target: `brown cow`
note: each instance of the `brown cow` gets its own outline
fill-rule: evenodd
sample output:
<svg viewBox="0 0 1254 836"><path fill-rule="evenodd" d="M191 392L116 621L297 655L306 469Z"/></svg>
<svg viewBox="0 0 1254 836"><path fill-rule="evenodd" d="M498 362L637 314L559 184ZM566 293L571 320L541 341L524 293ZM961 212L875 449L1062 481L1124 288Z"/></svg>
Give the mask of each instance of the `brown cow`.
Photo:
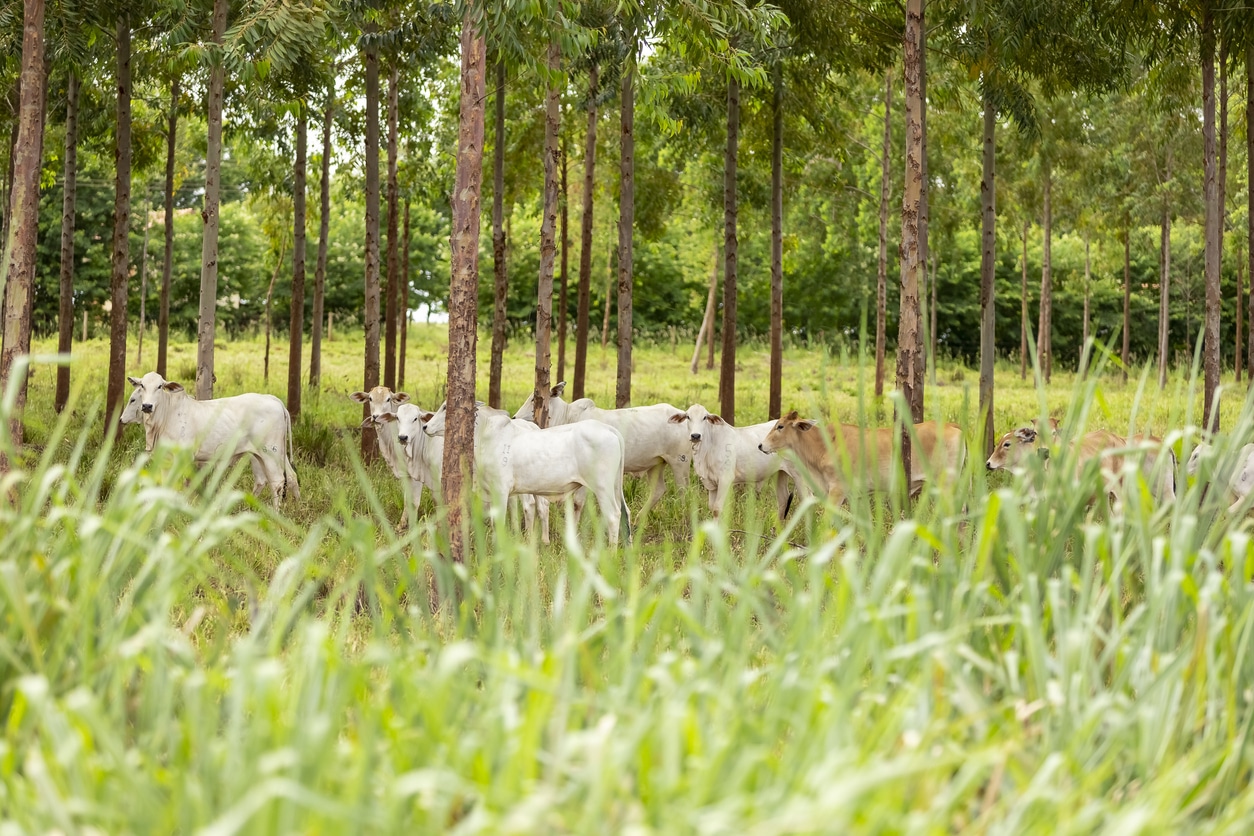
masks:
<svg viewBox="0 0 1254 836"><path fill-rule="evenodd" d="M819 425L813 420L801 419L795 410L777 421L758 448L765 453L790 451L803 468L813 474L819 485L834 503L841 504L857 489L884 490L889 487L894 468L900 470L900 461L894 453L896 431L891 428L868 428L847 424L836 424L817 432L812 431ZM911 464L911 493L915 492L930 475L940 470L954 475L962 468L966 457L966 447L961 428L954 423L942 424L930 421L914 425L918 446L924 455L913 457ZM846 485L846 472L861 483L855 486ZM847 461L847 468L831 457L833 453Z"/></svg>

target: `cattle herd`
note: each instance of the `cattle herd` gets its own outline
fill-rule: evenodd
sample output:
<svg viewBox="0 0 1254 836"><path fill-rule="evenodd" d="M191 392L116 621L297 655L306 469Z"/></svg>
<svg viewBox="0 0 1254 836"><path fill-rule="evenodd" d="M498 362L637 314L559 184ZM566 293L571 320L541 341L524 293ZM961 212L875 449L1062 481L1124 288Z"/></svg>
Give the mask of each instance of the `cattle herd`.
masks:
<svg viewBox="0 0 1254 836"><path fill-rule="evenodd" d="M649 485L641 516L665 494L667 467L680 491L688 484L690 463L708 494L710 512L719 517L735 484L757 487L774 479L778 514L786 516L794 492L820 491L836 505L861 492L886 490L901 465L895 454L895 430L836 423L824 427L793 412L776 421L736 428L698 404L682 410L668 404L601 410L588 398L564 402L564 382L549 391L547 428L536 426L534 393L512 414L477 403L474 435L476 483L493 510L502 511L512 496L520 497L526 529L539 525L543 542L549 542L549 500L570 496L576 523L589 493L596 499L609 541L615 544L623 527L630 538L630 518L623 491L624 474L643 476ZM267 486L276 508L285 497L300 498L293 460L291 419L282 401L271 395L253 393L198 402L180 385L152 372L129 380L134 388L120 421L144 426L146 451L160 442L191 447L197 464L225 454L232 462L249 456L257 495ZM1035 456L1048 467L1048 450L1064 446L1070 450L1078 472L1096 460L1104 489L1118 512L1131 476L1144 479L1155 501L1166 503L1176 496L1176 457L1171 447L1151 435L1119 436L1101 429L1068 441L1053 418L1046 427L1023 426L1003 435L985 464L988 470L1022 471ZM409 482L400 525L414 519L425 488L440 499L445 408L429 412L410 402L408 394L377 387L349 396L370 409L361 427L374 426L380 452L396 478ZM925 421L915 425L915 453L911 458L911 493L917 492L928 478L957 479L966 464L967 448L960 426ZM1234 461L1218 461L1215 479L1227 486L1235 513L1254 487L1254 444L1246 444ZM1215 449L1203 441L1193 448L1186 471L1194 476Z"/></svg>

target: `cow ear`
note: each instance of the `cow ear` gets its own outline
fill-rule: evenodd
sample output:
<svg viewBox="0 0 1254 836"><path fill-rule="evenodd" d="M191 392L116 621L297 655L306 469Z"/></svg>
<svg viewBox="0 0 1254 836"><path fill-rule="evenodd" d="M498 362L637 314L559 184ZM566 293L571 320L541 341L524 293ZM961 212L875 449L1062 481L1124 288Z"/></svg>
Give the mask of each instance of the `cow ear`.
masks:
<svg viewBox="0 0 1254 836"><path fill-rule="evenodd" d="M430 422L435 416L435 413L427 412L421 414L420 418L423 424Z"/></svg>
<svg viewBox="0 0 1254 836"><path fill-rule="evenodd" d="M128 380L133 386L137 387L142 386L142 380L138 378L132 376L128 376Z"/></svg>
<svg viewBox="0 0 1254 836"><path fill-rule="evenodd" d="M364 418L360 424L359 423L359 428L366 428L375 425L375 418L372 416Z"/></svg>
<svg viewBox="0 0 1254 836"><path fill-rule="evenodd" d="M378 416L377 420L383 423L388 423L393 422L398 420L395 414L389 413L385 413Z"/></svg>
<svg viewBox="0 0 1254 836"><path fill-rule="evenodd" d="M349 395L350 399L358 403L364 403L369 400L369 396L366 392L358 391Z"/></svg>
<svg viewBox="0 0 1254 836"><path fill-rule="evenodd" d="M816 426L816 421L807 419L805 420L800 420L796 422L796 427L802 431L807 431ZM794 411L793 416L797 415Z"/></svg>
<svg viewBox="0 0 1254 836"><path fill-rule="evenodd" d="M668 422L674 424L678 424L682 423L688 419L686 413L676 413L669 417Z"/></svg>
<svg viewBox="0 0 1254 836"><path fill-rule="evenodd" d="M785 415L783 420L788 421L797 421L799 418L799 414L796 410L792 410L786 415Z"/></svg>
<svg viewBox="0 0 1254 836"><path fill-rule="evenodd" d="M1033 443L1037 437L1037 430L1027 427L1016 429L1014 434L1019 440L1025 443Z"/></svg>
<svg viewBox="0 0 1254 836"><path fill-rule="evenodd" d="M404 403L409 402L410 398L409 394L402 392L398 392L394 394L393 399L396 403Z"/></svg>
<svg viewBox="0 0 1254 836"><path fill-rule="evenodd" d="M726 422L719 415L713 414L707 415L707 420L714 425L724 425Z"/></svg>
<svg viewBox="0 0 1254 836"><path fill-rule="evenodd" d="M183 386L177 382L169 381L163 384L161 388L167 391L176 393L185 391Z"/></svg>
<svg viewBox="0 0 1254 836"><path fill-rule="evenodd" d="M566 381L560 381L557 385L552 387L550 393L550 397L560 397L563 393L566 386Z"/></svg>

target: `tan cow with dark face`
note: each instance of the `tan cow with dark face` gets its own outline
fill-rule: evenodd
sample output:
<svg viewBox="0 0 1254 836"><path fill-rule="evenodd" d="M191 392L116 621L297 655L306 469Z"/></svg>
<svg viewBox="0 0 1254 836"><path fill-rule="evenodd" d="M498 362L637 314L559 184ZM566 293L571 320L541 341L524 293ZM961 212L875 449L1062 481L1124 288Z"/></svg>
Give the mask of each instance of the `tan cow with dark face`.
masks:
<svg viewBox="0 0 1254 836"><path fill-rule="evenodd" d="M866 490L887 490L894 476L894 468L900 471L901 463L894 450L895 430L891 428L868 428L847 424L836 424L822 429L815 420L801 419L795 410L777 421L758 448L765 453L789 452L802 468L812 474L820 488L838 505L852 494ZM911 458L911 494L919 489L926 480L941 472L958 474L966 458L966 447L961 428L953 423L940 424L930 421L913 425L921 454Z"/></svg>

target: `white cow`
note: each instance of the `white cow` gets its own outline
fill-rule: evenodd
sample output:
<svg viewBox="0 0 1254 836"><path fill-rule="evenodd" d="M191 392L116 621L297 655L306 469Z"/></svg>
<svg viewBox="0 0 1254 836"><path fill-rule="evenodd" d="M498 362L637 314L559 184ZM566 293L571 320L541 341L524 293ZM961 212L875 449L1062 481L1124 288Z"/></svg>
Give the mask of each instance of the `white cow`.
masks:
<svg viewBox="0 0 1254 836"><path fill-rule="evenodd" d="M763 454L758 448L776 422L772 421L745 427L734 427L699 404L694 404L685 412L674 414L669 421L685 427L692 444L694 470L708 492L710 509L715 517L719 517L734 484L749 484L755 487L775 476L778 514L781 518L786 514L790 501L789 480L795 485L800 484L794 466L777 453Z"/></svg>
<svg viewBox="0 0 1254 836"><path fill-rule="evenodd" d="M1247 497L1254 488L1254 442L1243 446L1237 453L1234 461L1230 459L1220 461L1212 475L1212 482L1219 483L1227 482L1228 495L1235 497L1228 510L1232 513L1237 513ZM1196 476L1201 466L1202 459L1211 455L1213 448L1211 444L1203 441L1198 443L1193 449L1186 467L1187 475Z"/></svg>
<svg viewBox="0 0 1254 836"><path fill-rule="evenodd" d="M509 496L532 494L539 498L558 498L572 493L576 525L589 491L595 496L605 522L609 541L617 544L620 526L625 524L630 539L630 520L623 493L624 438L616 429L598 421L585 421L542 429L514 419L506 412L479 405L476 411L475 434L475 467L480 489L495 506L502 507ZM423 429L429 435L443 435L447 411L442 407Z"/></svg>
<svg viewBox="0 0 1254 836"><path fill-rule="evenodd" d="M376 386L368 392L360 391L352 393L349 397L355 402L369 405L370 414L360 422L360 428L375 427L376 439L381 455L396 478L403 480L409 478L404 452L398 438L397 424L393 421L385 420L383 416L390 415L395 416L401 406L409 401L409 394L402 392L393 392L388 387ZM404 504L398 528L404 529L409 523L409 507Z"/></svg>
<svg viewBox="0 0 1254 836"><path fill-rule="evenodd" d="M145 420L145 416L141 409L143 389L139 387L134 387L120 418L120 423L124 425L131 424L142 424L145 432L145 451L151 452L155 444L154 432L151 423ZM256 467L254 461L254 475L256 475Z"/></svg>
<svg viewBox="0 0 1254 836"><path fill-rule="evenodd" d="M653 488L638 514L643 515L665 494L664 469L669 464L677 486L683 491L689 480L689 466L692 455L691 442L684 428L669 421L671 417L683 411L666 403L622 409L600 409L589 399L580 399L570 403L563 401L560 396L566 386L564 381L552 387L548 401L550 428L587 420L599 421L619 431L625 440L624 473L645 476ZM514 414L517 419L531 420L534 416L534 391Z"/></svg>
<svg viewBox="0 0 1254 836"><path fill-rule="evenodd" d="M254 478L254 493L260 493L262 485L269 484L275 506L289 493L295 500L300 498L298 481L291 463L292 443L290 415L281 401L273 395L252 393L200 402L189 396L180 384L166 380L154 371L141 378L127 378L140 394L140 408L149 448L163 442L194 447L194 461L203 465L217 455L227 455L233 463L244 455L250 457Z"/></svg>

